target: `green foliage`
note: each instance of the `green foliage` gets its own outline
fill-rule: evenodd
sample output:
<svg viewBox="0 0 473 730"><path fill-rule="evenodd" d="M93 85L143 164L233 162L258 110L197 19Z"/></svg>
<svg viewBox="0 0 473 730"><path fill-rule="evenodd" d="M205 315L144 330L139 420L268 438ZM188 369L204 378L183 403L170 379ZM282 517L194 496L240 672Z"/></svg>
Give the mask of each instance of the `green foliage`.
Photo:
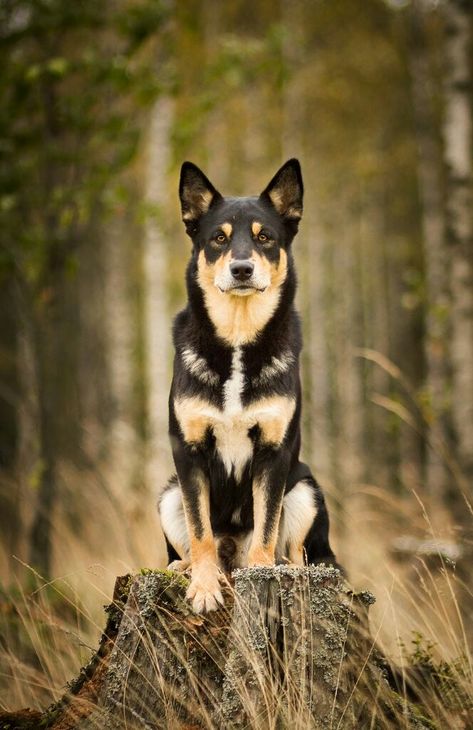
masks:
<svg viewBox="0 0 473 730"><path fill-rule="evenodd" d="M11 269L37 293L59 272L66 268L98 209L114 201L113 186L119 185L119 175L130 165L137 149L140 127L140 111L156 97L163 83L149 59L168 15L167 4L156 0L131 3L122 0L116 4L85 0L79 3L65 3L60 0L12 0L1 5L0 24L3 29L0 46L2 104L0 111L0 151L2 158L0 178L0 222L3 238L0 256L0 274Z"/></svg>
<svg viewBox="0 0 473 730"><path fill-rule="evenodd" d="M408 668L407 679L411 682L413 689L423 694L422 700L428 707L430 702L430 709L437 704L443 706L448 712L455 713L460 712L465 717L470 717L473 710L473 699L471 695L471 667L467 656L463 655L449 661L436 658L437 648L435 643L426 639L420 632L414 632L411 642L412 648L408 649L405 645L402 645Z"/></svg>

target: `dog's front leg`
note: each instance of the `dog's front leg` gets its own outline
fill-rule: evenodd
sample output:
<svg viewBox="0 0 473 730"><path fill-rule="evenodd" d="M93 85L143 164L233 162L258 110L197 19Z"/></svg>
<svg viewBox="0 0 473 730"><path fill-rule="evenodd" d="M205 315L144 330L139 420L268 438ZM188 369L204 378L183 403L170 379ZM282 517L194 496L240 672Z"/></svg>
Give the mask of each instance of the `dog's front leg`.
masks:
<svg viewBox="0 0 473 730"><path fill-rule="evenodd" d="M254 530L248 554L248 566L267 565L275 565L275 554L284 493L288 470L287 458L284 453L268 450L263 458L259 457L259 468L254 478L252 487L253 495Z"/></svg>
<svg viewBox="0 0 473 730"><path fill-rule="evenodd" d="M190 545L191 577L191 582L187 592L187 598L191 600L194 611L200 613L216 610L219 604L223 604L223 599L220 587L221 572L218 567L215 540L211 529L209 498L209 482L204 469L194 464L187 453L185 447L180 449L178 454L174 453L177 471L182 490L184 510Z"/></svg>

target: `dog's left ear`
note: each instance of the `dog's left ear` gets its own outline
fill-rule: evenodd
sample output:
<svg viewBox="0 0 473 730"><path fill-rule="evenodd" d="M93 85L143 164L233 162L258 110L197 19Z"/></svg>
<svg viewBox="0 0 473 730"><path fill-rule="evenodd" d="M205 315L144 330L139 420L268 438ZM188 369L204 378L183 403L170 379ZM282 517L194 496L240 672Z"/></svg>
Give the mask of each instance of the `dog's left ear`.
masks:
<svg viewBox="0 0 473 730"><path fill-rule="evenodd" d="M294 158L287 161L277 172L261 195L261 199L269 201L280 215L289 221L297 222L302 217L303 205L303 184L300 164L298 160Z"/></svg>
<svg viewBox="0 0 473 730"><path fill-rule="evenodd" d="M197 166L187 161L182 164L179 187L179 193L181 204L182 218L186 226L187 232L191 235L196 223L209 209L213 205L222 197L205 175Z"/></svg>

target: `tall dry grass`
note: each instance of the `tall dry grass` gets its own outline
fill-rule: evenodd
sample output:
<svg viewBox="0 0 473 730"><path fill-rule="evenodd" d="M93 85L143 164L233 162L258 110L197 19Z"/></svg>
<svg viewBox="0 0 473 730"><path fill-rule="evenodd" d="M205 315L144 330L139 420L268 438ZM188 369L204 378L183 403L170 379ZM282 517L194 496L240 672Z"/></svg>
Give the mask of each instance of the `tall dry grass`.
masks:
<svg viewBox="0 0 473 730"><path fill-rule="evenodd" d="M154 495L143 494L130 503L129 495L102 486L116 481L115 477L68 470L62 475L70 493L81 501L80 512L84 517L76 525L65 510L54 518L55 579L49 582L34 573L23 556L1 555L4 579L0 597L0 707L11 710L21 707L45 708L62 695L67 683L76 675L96 647L104 622L103 605L110 601L116 575L136 571L143 567L165 567L164 545L155 514ZM459 544L456 527L442 508L415 489L404 489L401 495L393 495L379 485L355 484L346 487L343 504L337 504L333 521L335 549L355 588L371 590L377 600L370 612L372 638L409 679L412 663L425 667L445 681L446 694L453 694L455 708L450 710L432 700L432 721L436 727L469 727L460 720L463 702L465 723L469 722L473 705L473 666L471 648L472 626L465 622L465 605L473 605L472 587L461 578L468 572L457 568L470 557L471 545ZM395 367L378 354L363 353L400 382L406 399L397 404L372 396L381 408L396 409L396 414L413 428L428 426L428 419L415 394ZM464 481L445 444L429 444L441 452L465 500L466 513L472 515ZM448 552L453 545L461 550L456 567ZM337 503L336 490L325 484L329 502ZM399 549L399 537L411 537L410 549ZM393 721L393 727L404 727L402 715ZM203 710L203 725L210 722ZM293 727L299 723L293 715Z"/></svg>

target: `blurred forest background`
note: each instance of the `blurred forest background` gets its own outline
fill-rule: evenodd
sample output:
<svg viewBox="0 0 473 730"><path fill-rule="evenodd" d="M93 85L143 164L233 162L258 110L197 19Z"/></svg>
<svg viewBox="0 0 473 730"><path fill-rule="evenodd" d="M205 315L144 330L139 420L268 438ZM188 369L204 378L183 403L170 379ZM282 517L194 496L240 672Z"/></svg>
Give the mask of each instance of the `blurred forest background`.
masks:
<svg viewBox="0 0 473 730"><path fill-rule="evenodd" d="M11 661L0 682L7 689L3 704L52 700L84 660L102 625L101 606L109 599L115 575L145 566L163 568L166 556L155 510L156 493L172 468L167 435L167 398L172 370L171 321L185 301L184 268L191 249L180 220L177 191L179 168L185 158L199 164L223 194L259 194L281 163L293 155L301 160L306 189L304 218L294 248L299 274L299 302L305 337L303 364L303 452L328 494L336 553L356 586L374 591L376 634L393 653L417 631L436 644L444 657L464 652L464 619L472 609L468 566L472 553L473 404L472 9L469 0L283 0L207 0L2 0L0 4L0 221L0 494L2 614L8 618L0 649Z"/></svg>

